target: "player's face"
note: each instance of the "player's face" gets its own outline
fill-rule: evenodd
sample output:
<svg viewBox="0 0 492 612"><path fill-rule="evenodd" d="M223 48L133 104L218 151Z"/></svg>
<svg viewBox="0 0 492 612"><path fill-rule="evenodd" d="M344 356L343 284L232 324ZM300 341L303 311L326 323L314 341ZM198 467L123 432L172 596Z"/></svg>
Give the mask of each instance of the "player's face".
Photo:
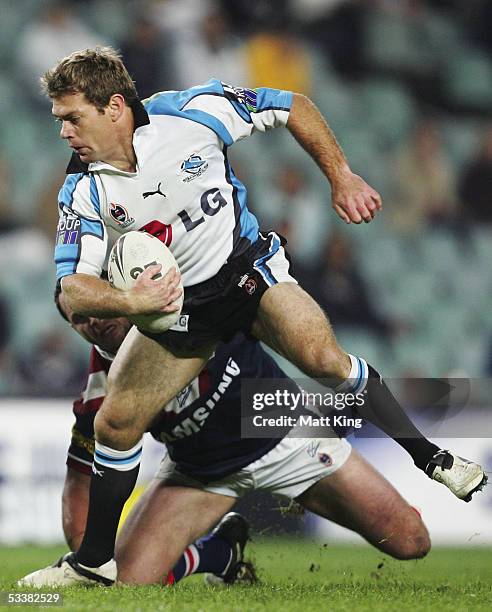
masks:
<svg viewBox="0 0 492 612"><path fill-rule="evenodd" d="M87 341L98 346L102 349L112 354L116 354L120 346L131 327L131 323L125 318L102 319L80 315L73 312L64 296L62 291L59 297L60 307L66 315L73 329Z"/></svg>
<svg viewBox="0 0 492 612"><path fill-rule="evenodd" d="M82 92L62 96L52 100L52 114L61 125L60 135L79 156L82 162L87 163L104 160L110 157L114 140L114 124L106 107L103 114L93 104L89 103Z"/></svg>

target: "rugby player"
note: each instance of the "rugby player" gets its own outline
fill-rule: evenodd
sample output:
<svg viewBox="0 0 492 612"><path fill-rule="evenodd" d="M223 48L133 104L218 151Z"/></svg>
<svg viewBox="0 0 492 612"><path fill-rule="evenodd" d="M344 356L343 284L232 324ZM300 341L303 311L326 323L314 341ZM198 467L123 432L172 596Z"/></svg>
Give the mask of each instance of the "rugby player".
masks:
<svg viewBox="0 0 492 612"><path fill-rule="evenodd" d="M183 519L174 524L171 512L178 504L180 518L184 510L192 523L196 512L202 512L202 493L208 491L205 507L229 510L237 497L256 486L297 499L321 515L353 529L381 549L398 558L413 558L425 555L430 545L425 527L410 514L412 529L402 533L400 523L409 519L409 507L389 484L353 451L346 467L348 444L338 439L290 440L291 452L280 465L268 457L268 450L275 441L262 439L243 441L240 436L240 377L286 378L284 374L254 340L238 335L232 342L219 346L215 356L195 380L153 421L151 435L167 444L171 458L165 458L156 478L134 509L117 541L116 554L120 579L132 582L166 582L170 552L188 544L190 528ZM93 460L94 434L94 418L102 403L112 359L130 328L129 320L123 318L106 320L82 317L73 312L58 285L54 298L61 314L82 337L93 344L88 382L81 400L74 403L76 421L67 460L68 469L63 498L63 516L65 533L73 551L84 533L88 505L90 467ZM254 576L250 567L242 561L247 532L243 521L226 515L218 534L225 528L228 542L235 541L233 563L229 561L229 549L218 548L219 563L229 563L225 582L233 582L239 576L251 581ZM184 576L194 567L188 560L199 557L198 571L209 571L207 563L217 570L218 562L211 554L217 549L213 535L189 547L169 575L168 584ZM228 463L233 469L257 457L257 449L267 455L226 478L216 478ZM47 569L24 577L22 585L48 584ZM382 496L374 508L375 496L359 491L353 502L362 504L358 509L349 508L353 488L373 490ZM75 573L67 558L69 580L86 581L87 576ZM390 506L377 528L372 524L389 502ZM222 388L217 401L209 405L209 400ZM194 487L202 492L198 498L191 492ZM319 481L314 492L308 489ZM232 519L234 529L226 529Z"/></svg>
<svg viewBox="0 0 492 612"><path fill-rule="evenodd" d="M80 51L63 59L42 78L46 92L52 100L52 115L61 122L61 134L73 151L66 180L59 194L60 221L55 254L57 273L72 308L79 315L106 318L175 311L174 301L180 296L178 271L173 270L157 281L152 278L161 267L150 267L140 275L133 290L117 291L100 277L109 248L121 234L136 229L151 232L168 245L176 258L185 288L181 325L153 337L133 328L121 346L109 372L107 394L95 420L95 453L87 526L81 546L72 558L73 564L115 574L114 547L120 512L136 481L144 433L159 411L200 373L220 341L229 339L238 331L252 334L285 356L309 376L336 382L338 391L366 392L370 408L383 429L390 429L418 466L453 489L470 495L485 483L482 467L438 449L400 418L397 404L378 372L362 358L348 354L339 346L324 313L292 276L282 240L275 232L260 233L257 219L248 211L246 189L233 173L227 157L228 146L254 132L285 126L320 167L330 183L333 209L345 223L370 222L381 207L380 195L351 169L333 134L313 103L303 95L266 88L250 89L232 87L213 79L204 85L181 92L160 92L142 103L121 58L110 48Z"/></svg>

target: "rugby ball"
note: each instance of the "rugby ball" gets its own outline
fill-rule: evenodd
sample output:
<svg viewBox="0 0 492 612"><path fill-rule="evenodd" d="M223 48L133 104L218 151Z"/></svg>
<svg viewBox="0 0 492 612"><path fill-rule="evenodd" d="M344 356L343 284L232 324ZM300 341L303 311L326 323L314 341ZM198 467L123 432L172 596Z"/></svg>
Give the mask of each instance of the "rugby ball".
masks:
<svg viewBox="0 0 492 612"><path fill-rule="evenodd" d="M162 268L155 280L162 277L173 267L179 270L176 260L170 250L156 237L144 232L132 231L121 236L113 246L109 256L108 267L108 280L112 287L122 290L129 290L134 286L138 277L147 267L157 264L161 264ZM138 328L154 333L160 333L166 331L176 323L180 314L183 303L183 294L174 302L180 306L178 311L171 313L140 315L128 317ZM183 289L181 282L179 287Z"/></svg>

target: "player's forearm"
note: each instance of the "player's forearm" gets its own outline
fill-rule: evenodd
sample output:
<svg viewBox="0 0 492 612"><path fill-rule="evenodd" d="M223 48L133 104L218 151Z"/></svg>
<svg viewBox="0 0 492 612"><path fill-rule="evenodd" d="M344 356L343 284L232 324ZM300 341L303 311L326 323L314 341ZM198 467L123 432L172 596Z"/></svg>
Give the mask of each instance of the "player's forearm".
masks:
<svg viewBox="0 0 492 612"><path fill-rule="evenodd" d="M287 123L287 127L296 139L315 161L332 185L343 178L345 174L350 172L350 168L342 150L329 126L313 102L305 96L300 94L294 94L292 105Z"/></svg>
<svg viewBox="0 0 492 612"><path fill-rule="evenodd" d="M127 316L134 314L134 306L132 301L128 292L118 290L111 287L108 282L102 279L84 274L78 273L62 278L62 285L63 291L67 298L73 311L80 315L91 316L101 318L109 318Z"/></svg>

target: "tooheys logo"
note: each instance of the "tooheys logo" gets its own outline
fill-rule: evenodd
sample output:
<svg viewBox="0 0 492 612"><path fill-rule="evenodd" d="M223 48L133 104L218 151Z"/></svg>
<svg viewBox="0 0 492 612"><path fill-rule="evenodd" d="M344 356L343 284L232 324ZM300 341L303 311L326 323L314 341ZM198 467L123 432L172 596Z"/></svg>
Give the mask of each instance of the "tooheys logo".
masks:
<svg viewBox="0 0 492 612"><path fill-rule="evenodd" d="M239 102L241 104L245 105L250 112L257 112L257 95L258 95L256 90L240 87L236 87L223 83L222 83L225 95L228 99Z"/></svg>
<svg viewBox="0 0 492 612"><path fill-rule="evenodd" d="M195 434L199 432L214 409L217 403L225 393L235 377L239 376L240 372L240 366L231 358L229 358L220 382L216 390L211 397L204 405L195 409L192 414L183 418L178 425L174 426L169 432L165 431L161 432L160 437L163 442L172 442Z"/></svg>
<svg viewBox="0 0 492 612"><path fill-rule="evenodd" d="M56 242L57 245L73 245L77 243L80 229L80 221L77 217L66 214L63 214L58 224Z"/></svg>

